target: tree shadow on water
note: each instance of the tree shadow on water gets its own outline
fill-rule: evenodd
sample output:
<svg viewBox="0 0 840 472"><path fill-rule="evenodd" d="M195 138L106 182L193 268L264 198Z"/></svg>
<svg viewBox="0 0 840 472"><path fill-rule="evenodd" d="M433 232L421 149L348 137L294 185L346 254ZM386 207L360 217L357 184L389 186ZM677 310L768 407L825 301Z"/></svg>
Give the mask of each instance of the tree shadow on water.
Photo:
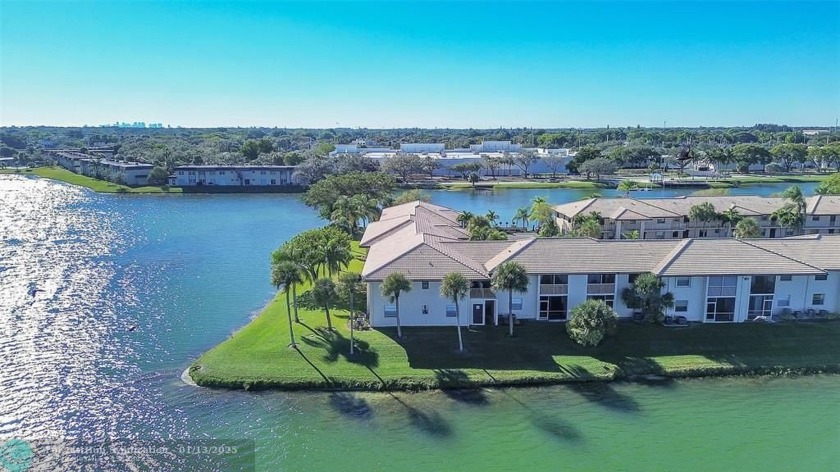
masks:
<svg viewBox="0 0 840 472"><path fill-rule="evenodd" d="M334 362L343 357L349 362L362 365L368 367L377 367L379 364L378 353L370 348L369 343L365 341L357 339L355 341L355 351L353 355L350 355L350 339L345 337L339 332L319 328L313 331L314 334L301 337L302 341L309 346L324 349L325 353L323 359L327 362Z"/></svg>
<svg viewBox="0 0 840 472"><path fill-rule="evenodd" d="M525 409L533 426L554 438L561 441L568 442L581 442L583 438L578 429L574 426L561 418L559 418L555 412L546 412L537 410L519 399L512 393L506 390L502 390L502 392Z"/></svg>
<svg viewBox="0 0 840 472"><path fill-rule="evenodd" d="M435 369L435 375L438 381L438 385L442 388L442 393L451 399L461 403L477 406L485 406L490 403L484 390L476 388L463 388L459 386L468 385L469 377L464 371L457 369Z"/></svg>
<svg viewBox="0 0 840 472"><path fill-rule="evenodd" d="M630 413L634 413L640 411L640 405L634 398L626 394L616 391L611 384L604 382L588 382L586 383L573 383L568 385L569 389L580 395L585 399L606 408L617 411Z"/></svg>
<svg viewBox="0 0 840 472"><path fill-rule="evenodd" d="M335 392L330 394L329 400L331 407L340 413L348 417L359 420L370 420L373 416L373 411L367 401L349 392Z"/></svg>
<svg viewBox="0 0 840 472"><path fill-rule="evenodd" d="M390 394L393 399L406 409L410 423L419 430L433 437L442 438L447 438L452 436L453 432L452 428L448 421L439 413L435 411L423 411L406 403L395 395Z"/></svg>

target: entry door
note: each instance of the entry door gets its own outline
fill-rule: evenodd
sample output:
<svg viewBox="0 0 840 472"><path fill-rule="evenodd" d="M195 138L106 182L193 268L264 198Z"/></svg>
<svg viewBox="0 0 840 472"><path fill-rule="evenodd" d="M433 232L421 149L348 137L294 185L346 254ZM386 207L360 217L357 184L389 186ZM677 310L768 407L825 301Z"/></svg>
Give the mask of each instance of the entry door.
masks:
<svg viewBox="0 0 840 472"><path fill-rule="evenodd" d="M484 305L479 303L475 303L477 304L473 304L472 317L472 325L484 325Z"/></svg>
<svg viewBox="0 0 840 472"><path fill-rule="evenodd" d="M487 319L491 320L491 324L494 318L495 310L495 300L486 300L484 307L485 323Z"/></svg>

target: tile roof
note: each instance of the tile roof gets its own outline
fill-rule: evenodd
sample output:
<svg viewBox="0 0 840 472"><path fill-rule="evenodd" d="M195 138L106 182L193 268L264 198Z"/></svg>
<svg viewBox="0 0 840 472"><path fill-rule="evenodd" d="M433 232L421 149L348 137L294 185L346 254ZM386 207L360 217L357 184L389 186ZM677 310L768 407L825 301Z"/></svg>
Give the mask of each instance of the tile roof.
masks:
<svg viewBox="0 0 840 472"><path fill-rule="evenodd" d="M654 274L662 276L696 276L719 275L772 275L781 274L802 275L821 274L825 271L782 254L736 239L681 239L682 246L653 269Z"/></svg>
<svg viewBox="0 0 840 472"><path fill-rule="evenodd" d="M807 198L807 214L812 215L840 215L840 195L818 195Z"/></svg>
<svg viewBox="0 0 840 472"><path fill-rule="evenodd" d="M595 198L555 206L555 211L570 218L582 213L596 212L617 220L629 211L647 218L660 218L684 216L688 215L692 206L707 202L712 204L719 213L730 208L736 208L740 214L753 216L769 215L785 204L784 199L779 197L745 196L685 196L669 198L636 199L632 198ZM814 196L807 198L807 213L819 215L840 215L840 196Z"/></svg>
<svg viewBox="0 0 840 472"><path fill-rule="evenodd" d="M415 204L398 210L382 212L392 218L369 225L365 238L372 242L362 275L368 280L381 280L390 273L401 272L416 280L440 280L447 272L458 271L470 279L488 279L499 264L510 260L522 264L528 273L563 273L567 274L652 272L661 276L746 275L803 275L820 274L827 270L840 270L840 235L810 235L780 239L686 239L602 240L586 238L528 238L503 241L470 241L460 238L467 233L443 215L458 213L448 209L428 208ZM375 226L381 224L384 231Z"/></svg>

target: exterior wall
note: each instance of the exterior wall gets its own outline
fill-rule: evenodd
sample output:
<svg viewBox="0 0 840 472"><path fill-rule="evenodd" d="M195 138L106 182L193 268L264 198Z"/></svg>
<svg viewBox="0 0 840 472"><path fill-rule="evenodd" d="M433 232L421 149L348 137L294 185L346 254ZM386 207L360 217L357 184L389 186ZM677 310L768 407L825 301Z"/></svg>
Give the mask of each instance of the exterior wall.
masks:
<svg viewBox="0 0 840 472"><path fill-rule="evenodd" d="M575 307L586 301L587 295L587 275L576 274L578 275L568 275L568 305L569 313Z"/></svg>
<svg viewBox="0 0 840 472"><path fill-rule="evenodd" d="M406 153L439 153L444 152L445 145L441 143L409 143L405 144L400 144L400 151Z"/></svg>
<svg viewBox="0 0 840 472"><path fill-rule="evenodd" d="M633 310L627 307L621 296L622 293L625 288L631 288L632 285L629 281L629 274L617 274L616 276L614 305L613 309L619 317L628 317L632 316Z"/></svg>
<svg viewBox="0 0 840 472"><path fill-rule="evenodd" d="M217 186L267 186L288 185L292 184L293 168L259 168L255 169L232 166L222 168L208 169L184 167L175 168L175 186L194 186L198 185Z"/></svg>
<svg viewBox="0 0 840 472"><path fill-rule="evenodd" d="M456 326L456 317L446 317L446 305L451 304L450 300L443 299L440 295L440 281L430 281L428 289L422 289L422 282L412 282L412 290L400 295L400 322L402 326ZM385 306L390 304L388 300L381 295L381 282L370 282L368 286L368 310L371 325L375 327L396 327L396 317L384 317ZM459 301L461 326L466 326L470 324L471 308L469 297ZM423 310L424 305L428 308L428 313L424 315Z"/></svg>
<svg viewBox="0 0 840 472"><path fill-rule="evenodd" d="M673 293L674 300L686 300L688 303L687 311L683 313L677 313L673 307L666 311L666 315L677 316L684 316L690 321L702 322L705 318L707 286L707 277L689 277L690 283L689 287L677 287L677 277L663 277L665 284L664 291Z"/></svg>
<svg viewBox="0 0 840 472"><path fill-rule="evenodd" d="M529 280L528 291L524 293L513 292L513 298L522 298L522 310L512 310L518 319L537 319L539 310L539 275L528 275ZM510 294L506 291L496 292L497 306L497 314L505 314L511 312L509 304Z"/></svg>

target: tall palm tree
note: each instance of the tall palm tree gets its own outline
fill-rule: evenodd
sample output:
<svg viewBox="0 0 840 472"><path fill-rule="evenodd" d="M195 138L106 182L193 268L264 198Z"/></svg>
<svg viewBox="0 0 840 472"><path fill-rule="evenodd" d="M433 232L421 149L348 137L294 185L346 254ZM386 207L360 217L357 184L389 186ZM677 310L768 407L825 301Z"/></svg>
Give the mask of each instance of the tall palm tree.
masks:
<svg viewBox="0 0 840 472"><path fill-rule="evenodd" d="M703 230L705 231L706 223L713 220L717 217L717 213L712 203L708 202L705 202L692 206L689 211L689 217L702 223Z"/></svg>
<svg viewBox="0 0 840 472"><path fill-rule="evenodd" d="M324 259L324 265L330 278L335 273L340 272L342 268L347 267L352 259L352 254L349 241L345 235L341 234L332 234L327 236L323 242L323 245L320 251Z"/></svg>
<svg viewBox="0 0 840 472"><path fill-rule="evenodd" d="M521 222L523 227L527 229L529 221L530 215L529 208L525 207L521 207L516 210L513 220L517 222Z"/></svg>
<svg viewBox="0 0 840 472"><path fill-rule="evenodd" d="M336 289L335 284L330 278L321 278L316 281L312 289L313 296L316 302L324 308L327 322L327 328L330 332L333 330L329 308L335 299L336 297Z"/></svg>
<svg viewBox="0 0 840 472"><path fill-rule="evenodd" d="M508 316L509 326L509 335L513 337L513 321L512 298L514 291L521 293L527 291L529 283L528 277L524 267L520 264L516 262L504 262L497 267L495 272L492 277L491 284L494 290L499 291L507 290L509 293L509 302L508 306L509 310Z"/></svg>
<svg viewBox="0 0 840 472"><path fill-rule="evenodd" d="M410 281L402 273L397 272L387 275L383 281L380 289L382 296L388 298L390 302L394 302L396 306L397 337L402 339L400 319L400 311L399 300L401 293L407 292L411 291L412 285Z"/></svg>
<svg viewBox="0 0 840 472"><path fill-rule="evenodd" d="M496 222L499 218L498 214L494 211L493 210L489 210L486 214L487 221L488 220L491 224L491 225L495 226Z"/></svg>
<svg viewBox="0 0 840 472"><path fill-rule="evenodd" d="M727 236L731 236L734 228L737 223L743 218L739 213L736 208L731 207L726 210L718 215L718 219L726 225L727 231Z"/></svg>
<svg viewBox="0 0 840 472"><path fill-rule="evenodd" d="M735 225L734 236L739 239L760 237L761 231L757 222L751 218L743 218Z"/></svg>
<svg viewBox="0 0 840 472"><path fill-rule="evenodd" d="M338 279L338 288L349 295L350 331L350 355L354 354L354 345L355 341L354 336L355 314L355 294L361 290L360 276L358 273L350 272L342 272Z"/></svg>
<svg viewBox="0 0 840 472"><path fill-rule="evenodd" d="M447 274L443 277L440 289L440 293L442 297L453 300L456 310L456 322L459 346L459 352L464 352L463 341L461 332L460 317L459 300L465 297L469 291L469 284L465 277L461 274L456 272L452 272Z"/></svg>
<svg viewBox="0 0 840 472"><path fill-rule="evenodd" d="M271 275L272 283L278 290L282 287L284 287L287 309L287 313L289 326L290 342L289 346L294 347L296 346L293 329L291 304L290 299L290 293L295 285L302 282L300 270L298 266L290 261L281 261L272 265L272 270Z"/></svg>
<svg viewBox="0 0 840 472"><path fill-rule="evenodd" d="M787 203L786 206L789 207L789 213L792 213L796 217L788 217L791 227L800 232L804 224L807 207L807 202L801 188L797 185L793 185L782 192L782 196Z"/></svg>

